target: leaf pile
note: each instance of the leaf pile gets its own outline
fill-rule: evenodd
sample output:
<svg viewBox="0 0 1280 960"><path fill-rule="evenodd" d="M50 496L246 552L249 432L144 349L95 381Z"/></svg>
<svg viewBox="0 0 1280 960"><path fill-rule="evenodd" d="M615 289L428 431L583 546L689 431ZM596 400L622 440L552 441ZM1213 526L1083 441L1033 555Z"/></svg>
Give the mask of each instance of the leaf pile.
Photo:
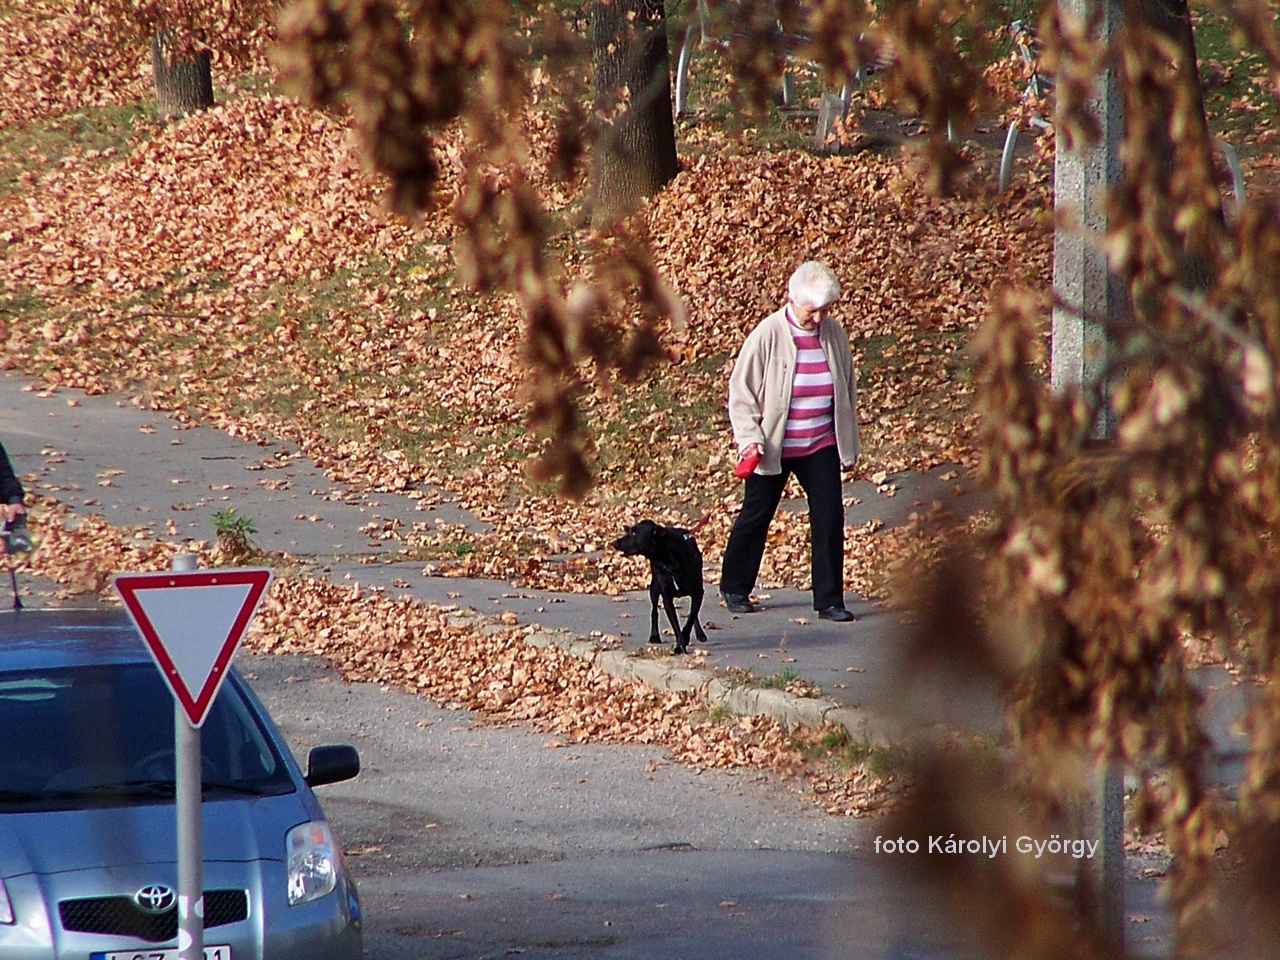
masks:
<svg viewBox="0 0 1280 960"><path fill-rule="evenodd" d="M0 36L0 127L26 124L88 108L127 103L149 97L152 84L148 18L140 15L144 7L154 14L156 4L125 4L124 0L25 0L0 4L3 27ZM201 4L192 20L204 20L215 44L211 51L215 79L248 71L267 72L265 52L275 33L267 4L249 0L223 4ZM172 14L178 6L195 6L184 2L167 4Z"/></svg>
<svg viewBox="0 0 1280 960"><path fill-rule="evenodd" d="M108 307L98 313L105 327L115 317L110 305L152 290L178 296L216 272L225 274L242 293L297 279L324 263L327 272L351 268L354 260L373 247L394 258L403 258L413 238L407 224L389 221L377 212L377 184L365 175L347 148L345 125L323 114L300 110L287 101L269 98L238 100L188 119L105 168L86 162L97 157L72 158L42 178L39 190L33 196L5 198L7 282L72 309L106 301Z"/></svg>
<svg viewBox="0 0 1280 960"><path fill-rule="evenodd" d="M35 551L17 561L39 575L59 585L59 596L66 597L81 594L100 594L109 589L111 580L117 572L166 568L176 550L174 545L156 540L153 533L144 527L118 528L99 515L74 517L65 505L53 499L29 493L27 499Z"/></svg>
<svg viewBox="0 0 1280 960"><path fill-rule="evenodd" d="M524 722L576 742L641 743L665 746L675 760L699 768L763 767L790 776L803 776L831 814L862 815L880 810L889 799L892 778L875 778L862 769L846 770L832 763L807 764L801 743L771 718L743 716L727 722L707 719L705 705L692 693L660 692L640 683L619 680L558 649L532 646L524 640L532 628L495 624L456 609L310 579L295 578L278 581L260 610L246 642L260 653L304 653L321 655L350 680L388 684L446 705L459 705L482 713L490 723Z"/></svg>
<svg viewBox="0 0 1280 960"><path fill-rule="evenodd" d="M482 722L497 724L522 722L574 742L639 743L665 747L675 761L699 768L764 768L807 785L828 814L870 816L890 806L900 788L892 776L877 776L862 767L844 765L805 748L827 731L786 731L775 721L761 715L709 720L704 702L692 693L657 691L643 684L619 680L554 647L536 647L525 641L531 629L489 620L474 613L371 590L285 575L274 580L245 640L246 648L262 654L304 654L323 657L348 681L387 684L447 706L464 707L482 714ZM62 504L46 498L32 498L32 527L40 547L29 557L32 571L60 585L64 594L95 593L110 597L109 582L117 570L167 570L175 548L140 529L118 529L96 514L72 522ZM204 547L201 562L215 566L220 558Z"/></svg>
<svg viewBox="0 0 1280 960"><path fill-rule="evenodd" d="M35 297L42 309L21 311L10 322L4 362L70 387L141 391L146 403L222 425L240 435L276 434L296 442L337 480L359 488L414 490L429 507L440 487L495 529L482 537L433 529L378 532L430 555L440 547L470 547L464 561L438 564L438 572L511 578L564 589L622 589L641 584L638 565L591 555L642 514L687 526L710 514L702 545L714 565L741 491L728 472L731 443L724 407L728 361L751 326L777 305L793 264L811 255L830 259L846 286L841 313L859 355L864 473L973 460L963 345L994 290L1012 276L1047 274L1048 242L1040 200L1024 194L938 201L925 196L904 158L753 153L698 157L643 214L640 224L695 321L666 339L669 360L637 385L584 392L582 403L597 437L598 488L582 503L566 503L529 482L525 467L541 441L523 430L520 308L508 297L473 298L451 282L451 225L442 212L413 226L381 211L378 185L354 160L342 121L274 97L236 100L172 126L125 157L71 157L28 190L2 198L7 296ZM806 531L790 518L779 524L763 575L765 584L807 583ZM877 578L873 531L850 530L849 587L870 593ZM566 282L592 268L593 247L576 233L563 242ZM456 170L448 166L439 188L455 190ZM532 137L550 134L531 121Z"/></svg>
<svg viewBox="0 0 1280 960"><path fill-rule="evenodd" d="M141 76L141 50L110 51L94 42L95 32L71 6L61 0L30 0L19 5L5 4L4 30L0 30L0 80L5 92L0 101L0 126L30 122L84 108L137 99L144 95L149 77Z"/></svg>

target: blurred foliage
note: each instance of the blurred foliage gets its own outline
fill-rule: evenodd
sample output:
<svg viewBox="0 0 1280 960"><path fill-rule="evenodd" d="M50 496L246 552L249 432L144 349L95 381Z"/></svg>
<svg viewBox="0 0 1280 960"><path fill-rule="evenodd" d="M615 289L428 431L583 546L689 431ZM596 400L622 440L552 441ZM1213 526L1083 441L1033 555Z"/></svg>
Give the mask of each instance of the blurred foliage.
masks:
<svg viewBox="0 0 1280 960"><path fill-rule="evenodd" d="M946 137L947 127L999 106L986 68L1009 52L1002 25L1014 17L1037 24L1043 66L1056 80L1052 122L1066 144L1088 146L1099 128L1091 105L1100 70L1111 69L1124 97L1123 175L1109 192L1107 231L1097 241L1130 294L1132 316L1105 319L1108 349L1102 382L1054 393L1043 380L1042 335L1053 301L1009 285L973 347L986 481L995 500L988 523L965 539L956 534L929 578L917 567L900 601L924 612L904 665L911 694L935 692L958 727L971 694L1003 693L1014 751L918 748L914 802L900 808L904 835L1005 835L1065 826L1100 765L1119 763L1139 777L1136 823L1163 832L1175 860L1167 878L1179 957L1211 955L1229 932L1255 937L1244 955L1280 955L1280 908L1268 886L1280 813L1280 571L1274 534L1280 522L1280 423L1276 401L1280 345L1280 206L1261 190L1228 217L1222 210L1212 146L1184 48L1150 17L1156 0L1125 0L1125 23L1110 39L1054 4L885 0L720 0L709 11L736 32L727 91L744 112L765 110L789 57L818 62L827 81L847 81L872 60L889 63L881 79L886 100L924 120L923 173L938 195L972 188L962 174L970 158ZM459 233L458 274L474 291L512 294L523 307L531 421L547 437L538 475L581 495L591 482L580 403L589 383L637 376L656 360L659 324L683 325L683 312L639 221L592 238L592 260L577 285L562 282L547 186L577 177L612 117L591 115L585 18L554 4L509 5L501 0L421 0L404 7L381 0L296 0L279 13L277 67L288 90L350 117L367 162L387 182L390 205L411 217L432 209L445 171L461 178L451 210ZM918 860L997 956L1044 958L1117 955L1083 909L1052 894L1049 863L1030 868L1019 858L941 856ZM1206 83L1211 107L1224 77L1252 86L1226 106L1244 115L1275 112L1261 97L1280 75L1280 42L1272 3L1223 0L1193 9L1216 50ZM1203 701L1190 678L1188 648L1204 643L1264 687L1244 718L1250 744L1247 777L1234 804L1213 783ZM168 7L50 4L47 28L69 40L38 73L56 86L98 70L75 94L84 103L137 79L88 54L87 43L120 44ZM189 32L224 30L230 57L272 29L190 7ZM1216 896L1215 853L1224 841L1241 852L1244 876L1264 878L1239 902ZM531 149L515 117L536 96L556 134L550 158ZM459 149L440 135L460 126L467 136ZM1251 910L1246 921L1223 916L1237 902ZM119 30L83 31L90 15ZM1096 425L1106 418L1116 424L1102 443ZM93 66L69 71L67 56Z"/></svg>

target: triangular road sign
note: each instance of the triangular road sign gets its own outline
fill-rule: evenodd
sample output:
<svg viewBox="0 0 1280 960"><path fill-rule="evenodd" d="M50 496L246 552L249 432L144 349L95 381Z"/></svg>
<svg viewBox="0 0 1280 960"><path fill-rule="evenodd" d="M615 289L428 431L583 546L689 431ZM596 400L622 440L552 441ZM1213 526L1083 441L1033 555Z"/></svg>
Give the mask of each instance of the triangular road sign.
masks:
<svg viewBox="0 0 1280 960"><path fill-rule="evenodd" d="M112 582L147 645L168 686L193 727L200 727L273 574L267 568L231 568L218 570L118 574Z"/></svg>

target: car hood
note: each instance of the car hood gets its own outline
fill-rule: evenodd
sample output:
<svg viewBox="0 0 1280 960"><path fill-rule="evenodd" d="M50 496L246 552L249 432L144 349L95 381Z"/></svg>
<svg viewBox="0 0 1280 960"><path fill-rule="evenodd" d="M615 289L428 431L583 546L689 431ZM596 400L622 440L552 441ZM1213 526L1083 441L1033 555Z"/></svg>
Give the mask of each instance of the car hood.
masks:
<svg viewBox="0 0 1280 960"><path fill-rule="evenodd" d="M81 869L148 863L171 863L176 861L176 830L175 809L170 803L64 811L0 814L0 876L14 877L29 873L48 874ZM309 819L299 793L278 796L203 803L203 857L207 861L285 860L285 835L290 828Z"/></svg>

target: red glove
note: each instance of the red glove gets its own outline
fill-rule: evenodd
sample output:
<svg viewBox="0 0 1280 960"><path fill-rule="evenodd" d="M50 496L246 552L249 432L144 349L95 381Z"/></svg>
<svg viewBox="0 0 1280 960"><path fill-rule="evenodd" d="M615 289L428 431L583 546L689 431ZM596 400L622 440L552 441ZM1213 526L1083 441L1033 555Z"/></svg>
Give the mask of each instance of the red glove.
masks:
<svg viewBox="0 0 1280 960"><path fill-rule="evenodd" d="M753 473L760 460L761 456L758 448L753 447L739 462L734 469L735 476L741 479L745 479Z"/></svg>

